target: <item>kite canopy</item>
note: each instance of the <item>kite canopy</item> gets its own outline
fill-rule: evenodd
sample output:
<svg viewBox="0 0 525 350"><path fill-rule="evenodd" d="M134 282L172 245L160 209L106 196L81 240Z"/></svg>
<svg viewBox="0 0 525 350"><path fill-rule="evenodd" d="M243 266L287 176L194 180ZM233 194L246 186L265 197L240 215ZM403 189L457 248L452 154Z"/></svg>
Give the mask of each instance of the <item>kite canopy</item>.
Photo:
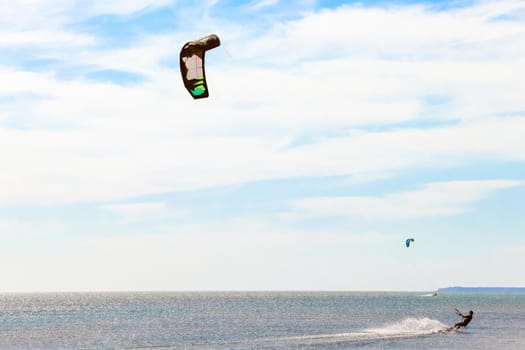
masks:
<svg viewBox="0 0 525 350"><path fill-rule="evenodd" d="M220 46L220 40L217 35L211 33L210 35L188 42L182 47L180 54L180 68L182 77L185 87L193 98L196 99L205 98L209 96L205 73L205 52L214 48Z"/></svg>
<svg viewBox="0 0 525 350"><path fill-rule="evenodd" d="M411 242L414 242L414 239L412 238L408 238L410 239L407 239L405 243L406 243L406 247L408 248L409 247Z"/></svg>

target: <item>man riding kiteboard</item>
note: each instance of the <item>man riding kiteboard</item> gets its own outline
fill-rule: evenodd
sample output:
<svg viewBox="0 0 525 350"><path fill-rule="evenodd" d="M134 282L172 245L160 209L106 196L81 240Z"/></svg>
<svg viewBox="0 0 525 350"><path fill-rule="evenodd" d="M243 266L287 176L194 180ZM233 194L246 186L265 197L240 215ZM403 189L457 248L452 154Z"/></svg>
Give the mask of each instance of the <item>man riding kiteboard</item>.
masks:
<svg viewBox="0 0 525 350"><path fill-rule="evenodd" d="M455 311L458 316L462 317L463 320L462 321L457 323L452 327L448 328L448 331L455 330L457 330L462 327L466 327L471 321L473 317L473 312L474 311L470 310L468 315L463 315L456 307Z"/></svg>

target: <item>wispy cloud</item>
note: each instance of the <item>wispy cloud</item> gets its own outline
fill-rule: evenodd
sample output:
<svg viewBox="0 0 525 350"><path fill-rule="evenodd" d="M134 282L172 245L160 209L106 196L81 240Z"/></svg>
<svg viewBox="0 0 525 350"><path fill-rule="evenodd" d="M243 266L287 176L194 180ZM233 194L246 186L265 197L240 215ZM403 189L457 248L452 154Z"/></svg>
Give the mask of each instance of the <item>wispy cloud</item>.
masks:
<svg viewBox="0 0 525 350"><path fill-rule="evenodd" d="M46 238L63 234L66 230L63 222L59 220L46 218L38 220L30 219L0 218L0 238L2 240L4 247L11 248L18 248L26 242L32 242L38 239Z"/></svg>
<svg viewBox="0 0 525 350"><path fill-rule="evenodd" d="M176 3L174 0L116 0L108 2L101 2L89 0L82 0L73 2L65 0L18 0L15 2L10 2L8 6L3 6L0 10L0 18L4 26L11 26L17 28L42 27L47 25L52 26L57 26L71 23L90 17L104 14L111 15L130 15L140 11L149 10Z"/></svg>
<svg viewBox="0 0 525 350"><path fill-rule="evenodd" d="M183 212L172 209L165 202L145 202L141 203L130 203L122 204L104 205L99 208L117 215L127 221L132 222L137 222L147 220L160 220L175 215L179 215Z"/></svg>
<svg viewBox="0 0 525 350"><path fill-rule="evenodd" d="M176 3L176 0L115 0L110 2L86 1L84 2L83 7L87 9L87 15L113 14L120 15L128 15L145 10L150 10Z"/></svg>
<svg viewBox="0 0 525 350"><path fill-rule="evenodd" d="M520 75L525 71L525 2L515 0L467 2L457 6L353 3L323 9L323 1L219 1L123 0L113 1L19 0L0 7L0 184L2 215L17 214L0 219L0 235L10 241L0 255L3 288L12 289L270 289L407 288L402 258L392 246L403 248L388 226L389 220L402 219L413 226L425 218L452 216L476 210L478 204L498 197L492 195L509 188L522 192L525 155L525 85ZM177 57L183 42L214 31L221 37L222 46L206 54L210 99L194 102L182 87ZM464 264L462 270L454 269L454 279L472 275L472 280L500 281L505 259L489 265ZM452 278L440 255L419 261L422 270L439 271L439 277L422 273L412 283L419 288ZM301 229L302 221L284 220L278 214L291 202L291 214L324 223L323 216L339 216L327 226ZM202 189L236 185L244 190L217 197ZM479 250L498 249L485 231L487 248L470 249L465 258L481 262ZM515 225L498 225L502 239L520 235ZM34 237L44 244L25 244L17 237ZM312 179L307 190L294 182L299 178ZM513 253L513 265L522 266L523 254ZM227 218L203 212L221 207ZM74 214L60 221L60 213L66 208ZM486 166L492 170L482 175L472 169ZM517 284L517 277L510 272L503 279ZM210 200L199 213L194 211L205 198ZM116 234L102 237L98 220L104 220L102 231ZM337 225L341 221L356 223L351 229ZM53 241L54 231L68 239ZM475 235L484 229L481 217ZM371 220L344 220L347 216ZM92 229L100 235L81 234ZM136 234L145 227L149 235ZM378 259L379 251L390 260ZM339 276L352 276L351 283ZM245 218L247 211L257 219Z"/></svg>
<svg viewBox="0 0 525 350"><path fill-rule="evenodd" d="M352 56L356 57L400 59L410 62L418 59L431 60L438 58L451 60L480 59L495 57L511 57L510 47L521 53L521 48L517 45L511 45L513 40L523 41L523 28L518 18L525 15L517 11L519 17L508 20L495 20L506 14L515 14L517 10L523 10L523 3L510 1L437 12L433 8L420 5L381 7L367 7L355 5L311 13L299 19L277 24L261 37L248 44L243 52L248 55L274 63L293 63L306 57L321 57L328 58ZM494 48L506 48L506 50L496 52Z"/></svg>
<svg viewBox="0 0 525 350"><path fill-rule="evenodd" d="M22 46L29 46L33 47L37 46L41 47L45 46L48 50L51 47L67 46L71 47L80 46L84 47L92 45L95 43L95 39L91 36L83 34L77 34L54 30L30 30L32 31L10 32L4 32L0 31L0 47L8 47L10 48Z"/></svg>
<svg viewBox="0 0 525 350"><path fill-rule="evenodd" d="M181 133L192 132L200 125L206 130L205 120L212 122L213 113L201 120L173 119L168 115L159 115L154 122L143 124L140 115L134 114L139 107L147 111L147 105L155 101L146 99L134 106L127 105L123 94L123 104L114 111L111 119L104 120L104 114L97 111L100 106L92 105L94 112L85 114L83 122L91 126L84 129L70 130L66 133L60 131L38 130L26 131L3 129L0 134L4 151L0 155L4 168L0 175L1 182L10 184L23 183L24 186L2 186L0 199L3 203L38 202L57 202L122 199L146 194L187 190L259 180L301 176L325 176L393 172L416 168L451 167L482 159L524 161L525 142L520 131L525 128L525 118L515 118L478 123L458 128L451 127L434 130L401 130L378 133L365 133L355 137L328 138L311 145L287 148L288 137L241 136L217 137L204 136L184 137ZM67 104L73 113L86 113L76 103L74 99ZM52 116L52 100L46 112ZM164 131L156 127L159 123L164 126Z"/></svg>
<svg viewBox="0 0 525 350"><path fill-rule="evenodd" d="M483 181L455 181L427 184L421 189L413 191L396 193L383 196L349 196L308 198L294 202L292 206L298 215L362 217L366 219L401 220L409 218L414 218L434 216L442 216L459 214L469 211L473 205L495 191L523 185L523 182L506 180L487 180Z"/></svg>
<svg viewBox="0 0 525 350"><path fill-rule="evenodd" d="M251 3L250 6L251 9L260 9L265 7L274 6L279 3L279 0L259 0Z"/></svg>
<svg viewBox="0 0 525 350"><path fill-rule="evenodd" d="M359 256L349 256L349 251L358 254L358 249L382 241L383 235L376 233L323 232L319 234L297 230L283 230L266 222L249 219L232 222L222 222L216 225L197 224L170 229L177 234L163 235L155 234L113 237L91 237L80 240L72 239L53 246L31 250L31 255L22 259L17 249L0 254L0 271L4 277L2 289L22 291L47 290L221 290L302 289L319 289L311 279L310 267L319 272L319 262L324 259L345 261L341 266L357 266ZM328 279L333 286L337 286L337 274ZM333 256L333 247L345 249ZM297 276L291 282L289 275Z"/></svg>

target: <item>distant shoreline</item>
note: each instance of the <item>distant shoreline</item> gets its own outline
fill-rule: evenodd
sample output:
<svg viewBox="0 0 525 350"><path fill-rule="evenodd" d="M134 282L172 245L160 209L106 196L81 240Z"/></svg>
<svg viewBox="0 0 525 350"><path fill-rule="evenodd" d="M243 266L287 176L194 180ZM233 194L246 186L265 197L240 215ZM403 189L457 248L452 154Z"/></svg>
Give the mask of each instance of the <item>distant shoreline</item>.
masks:
<svg viewBox="0 0 525 350"><path fill-rule="evenodd" d="M509 294L525 294L525 288L517 287L448 287L444 288L439 288L438 293L456 292L467 293L486 293Z"/></svg>

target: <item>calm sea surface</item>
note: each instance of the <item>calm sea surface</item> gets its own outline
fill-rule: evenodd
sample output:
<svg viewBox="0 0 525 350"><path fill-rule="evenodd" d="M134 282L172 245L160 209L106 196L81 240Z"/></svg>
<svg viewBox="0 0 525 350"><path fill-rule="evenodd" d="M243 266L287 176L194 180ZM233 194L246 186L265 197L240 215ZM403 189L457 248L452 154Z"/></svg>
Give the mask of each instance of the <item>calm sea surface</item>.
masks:
<svg viewBox="0 0 525 350"><path fill-rule="evenodd" d="M525 349L525 295L453 294L442 294L434 297L419 293L365 293L347 292L231 293L227 292L207 293L109 293L9 294L0 295L0 349L419 349ZM458 332L444 332L445 328L460 320L454 313L455 306L465 313L472 309L476 313L469 327Z"/></svg>

